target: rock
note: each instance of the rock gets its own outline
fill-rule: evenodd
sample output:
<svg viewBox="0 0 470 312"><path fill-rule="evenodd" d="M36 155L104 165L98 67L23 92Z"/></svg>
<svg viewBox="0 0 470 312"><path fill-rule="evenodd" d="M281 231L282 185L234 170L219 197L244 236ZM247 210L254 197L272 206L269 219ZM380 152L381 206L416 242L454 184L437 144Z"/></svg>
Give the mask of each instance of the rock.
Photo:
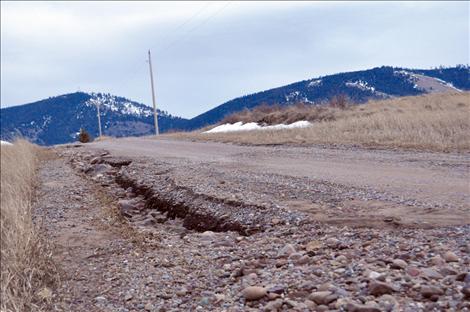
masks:
<svg viewBox="0 0 470 312"><path fill-rule="evenodd" d="M126 294L124 298L125 301L130 301L133 297L133 295L131 294Z"/></svg>
<svg viewBox="0 0 470 312"><path fill-rule="evenodd" d="M41 289L37 294L38 297L43 300L48 301L52 298L52 292L50 288L46 287L45 287Z"/></svg>
<svg viewBox="0 0 470 312"><path fill-rule="evenodd" d="M470 273L466 272L461 272L463 273L459 273L456 277L456 280L462 282L470 283Z"/></svg>
<svg viewBox="0 0 470 312"><path fill-rule="evenodd" d="M215 295L216 302L221 302L225 301L226 298L225 295L221 294L215 294L214 297Z"/></svg>
<svg viewBox="0 0 470 312"><path fill-rule="evenodd" d="M278 256L285 257L285 256L289 256L294 253L297 252L292 244L286 244L279 252Z"/></svg>
<svg viewBox="0 0 470 312"><path fill-rule="evenodd" d="M152 226L156 224L154 223L156 223L154 218L147 218L142 221L138 223L142 226Z"/></svg>
<svg viewBox="0 0 470 312"><path fill-rule="evenodd" d="M176 293L177 296L181 296L181 297L186 295L188 291L187 290L186 288L184 288L177 290Z"/></svg>
<svg viewBox="0 0 470 312"><path fill-rule="evenodd" d="M439 266L437 265L441 265L445 262L444 260L441 256L438 255L433 257L430 260L431 264L435 265Z"/></svg>
<svg viewBox="0 0 470 312"><path fill-rule="evenodd" d="M290 254L288 258L290 260L295 260L293 261L300 259L302 256L302 254L297 252L293 252L295 253Z"/></svg>
<svg viewBox="0 0 470 312"><path fill-rule="evenodd" d="M283 300L281 299L277 299L275 300L270 302L264 307L264 311L277 311L281 308L283 304Z"/></svg>
<svg viewBox="0 0 470 312"><path fill-rule="evenodd" d="M95 297L95 301L99 303L103 303L107 302L107 299L103 296L97 296L99 297Z"/></svg>
<svg viewBox="0 0 470 312"><path fill-rule="evenodd" d="M443 290L440 288L433 286L427 286L425 285L421 287L420 293L421 293L423 297L428 298L430 298L434 296L439 296L444 294Z"/></svg>
<svg viewBox="0 0 470 312"><path fill-rule="evenodd" d="M122 199L118 201L118 206L120 211L122 215L129 217L133 216L132 215L131 212L136 209L136 208L132 201L130 200L126 200Z"/></svg>
<svg viewBox="0 0 470 312"><path fill-rule="evenodd" d="M266 291L269 293L283 294L284 293L286 288L283 286L278 285L271 287Z"/></svg>
<svg viewBox="0 0 470 312"><path fill-rule="evenodd" d="M468 284L464 286L461 291L462 293L466 299L470 299L470 285Z"/></svg>
<svg viewBox="0 0 470 312"><path fill-rule="evenodd" d="M374 271L370 271L368 275L369 278L372 279L379 279L377 278L381 277L382 274L379 273Z"/></svg>
<svg viewBox="0 0 470 312"><path fill-rule="evenodd" d="M418 268L413 266L408 266L406 270L407 274L413 277L414 277L418 276L421 272Z"/></svg>
<svg viewBox="0 0 470 312"><path fill-rule="evenodd" d="M208 297L202 297L200 301L199 300L199 305L205 306L209 304L210 301Z"/></svg>
<svg viewBox="0 0 470 312"><path fill-rule="evenodd" d="M381 309L373 305L368 305L353 303L348 303L346 307L347 311L350 312L381 312Z"/></svg>
<svg viewBox="0 0 470 312"><path fill-rule="evenodd" d="M272 219L271 222L273 225L277 225L281 223L281 220L280 219L275 217L275 218Z"/></svg>
<svg viewBox="0 0 470 312"><path fill-rule="evenodd" d="M450 251L449 251L445 253L443 257L446 262L459 262L459 257L454 253Z"/></svg>
<svg viewBox="0 0 470 312"><path fill-rule="evenodd" d="M102 174L110 170L111 168L111 166L106 164L96 164L92 166L92 170L91 170L95 175L100 174Z"/></svg>
<svg viewBox="0 0 470 312"><path fill-rule="evenodd" d="M146 311L150 311L154 310L154 307L152 303L147 303L144 307L144 308Z"/></svg>
<svg viewBox="0 0 470 312"><path fill-rule="evenodd" d="M95 164L103 162L103 159L100 157L95 157L90 160L90 164Z"/></svg>
<svg viewBox="0 0 470 312"><path fill-rule="evenodd" d="M336 300L338 298L337 295L329 291L318 291L311 294L310 294L308 298L313 301L317 304L322 305L327 305L332 302Z"/></svg>
<svg viewBox="0 0 470 312"><path fill-rule="evenodd" d="M308 309L313 310L315 309L317 305L316 304L316 303L308 299L306 299L304 303Z"/></svg>
<svg viewBox="0 0 470 312"><path fill-rule="evenodd" d="M274 293L268 293L267 297L269 301L277 299L281 297L281 295Z"/></svg>
<svg viewBox="0 0 470 312"><path fill-rule="evenodd" d="M250 287L246 287L242 292L242 293L244 297L247 301L251 301L258 300L262 298L267 295L267 291L264 287L256 286L248 286Z"/></svg>
<svg viewBox="0 0 470 312"><path fill-rule="evenodd" d="M386 294L390 294L396 291L393 286L385 282L381 282L376 280L371 280L369 283L369 293L372 295L376 296L380 296Z"/></svg>
<svg viewBox="0 0 470 312"><path fill-rule="evenodd" d="M326 245L331 248L335 248L339 246L340 245L340 241L338 239L331 237L326 240Z"/></svg>
<svg viewBox="0 0 470 312"><path fill-rule="evenodd" d="M320 241L314 240L315 241L310 241L305 247L307 252L313 252L321 248L322 248L322 243Z"/></svg>
<svg viewBox="0 0 470 312"><path fill-rule="evenodd" d="M443 277L440 273L430 268L422 268L421 271L424 276L431 279L442 279Z"/></svg>
<svg viewBox="0 0 470 312"><path fill-rule="evenodd" d="M302 265L306 264L310 262L310 257L308 255L304 255L296 261L296 264L301 265Z"/></svg>
<svg viewBox="0 0 470 312"><path fill-rule="evenodd" d="M399 305L399 304L397 300L394 296L390 295L384 295L378 298L379 301L379 305L386 311L393 311L397 309Z"/></svg>
<svg viewBox="0 0 470 312"><path fill-rule="evenodd" d="M450 267L443 267L439 272L443 275L447 276L450 275L457 275L458 273L457 271Z"/></svg>
<svg viewBox="0 0 470 312"><path fill-rule="evenodd" d="M407 266L407 262L401 259L394 259L391 264L391 268L396 269L405 269Z"/></svg>

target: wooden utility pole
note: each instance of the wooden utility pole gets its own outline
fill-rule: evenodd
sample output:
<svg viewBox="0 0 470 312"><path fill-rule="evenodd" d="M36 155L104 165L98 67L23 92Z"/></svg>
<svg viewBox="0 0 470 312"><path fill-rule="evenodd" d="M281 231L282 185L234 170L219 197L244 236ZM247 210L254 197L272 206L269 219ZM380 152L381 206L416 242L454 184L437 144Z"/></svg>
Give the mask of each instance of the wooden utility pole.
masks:
<svg viewBox="0 0 470 312"><path fill-rule="evenodd" d="M148 54L148 59L150 74L151 86L152 98L154 113L155 134L155 135L159 135L158 120L156 105L155 97L154 84L153 73L151 59L151 53L149 49Z"/></svg>
<svg viewBox="0 0 470 312"><path fill-rule="evenodd" d="M101 121L100 119L100 103L98 103L100 102L96 103L97 111L98 124L99 132L99 136L101 139L102 135Z"/></svg>

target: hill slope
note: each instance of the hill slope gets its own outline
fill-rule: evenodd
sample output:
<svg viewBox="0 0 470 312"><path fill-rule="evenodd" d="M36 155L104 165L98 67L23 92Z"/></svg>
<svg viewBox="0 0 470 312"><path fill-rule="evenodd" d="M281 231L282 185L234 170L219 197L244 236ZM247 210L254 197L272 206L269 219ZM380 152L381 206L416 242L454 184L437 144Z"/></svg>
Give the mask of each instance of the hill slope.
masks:
<svg viewBox="0 0 470 312"><path fill-rule="evenodd" d="M126 136L148 135L153 133L153 112L151 108L142 104L109 94L76 92L55 97L24 105L1 109L1 139L8 140L19 135L29 138L32 142L43 145L60 144L75 141L77 132L82 127L96 137L98 132L96 103L101 104L100 111L103 133L105 135L121 137ZM172 129L183 128L187 120L174 116L159 110L159 127L162 132Z"/></svg>
<svg viewBox="0 0 470 312"><path fill-rule="evenodd" d="M338 94L344 94L354 103L363 103L370 99L382 99L436 92L470 90L469 66L458 66L454 67L426 70L383 67L360 71L336 74L303 81L234 99L216 107L190 120L173 116L163 111L159 111L159 125L161 133L171 129L180 130L194 130L220 121L228 115L264 104L272 104L289 105L301 102L316 104L322 104ZM145 105L120 97L108 94L77 92L54 97L24 105L1 109L1 140L8 140L19 135L23 136L38 144L45 145L59 144L75 141L77 133L82 126L94 136L98 134L96 115L96 103L101 103L103 134L116 137L148 135L153 133L153 122L152 109Z"/></svg>
<svg viewBox="0 0 470 312"><path fill-rule="evenodd" d="M339 94L345 94L353 103L363 103L370 99L382 99L428 93L461 90L470 90L470 82L469 78L470 66L463 66L426 70L397 68L384 66L367 70L353 72L341 73L298 82L288 85L233 99L190 120L187 128L195 129L219 122L226 116L244 109L250 109L262 104L276 104L287 105L298 102L309 102L315 104L320 104Z"/></svg>

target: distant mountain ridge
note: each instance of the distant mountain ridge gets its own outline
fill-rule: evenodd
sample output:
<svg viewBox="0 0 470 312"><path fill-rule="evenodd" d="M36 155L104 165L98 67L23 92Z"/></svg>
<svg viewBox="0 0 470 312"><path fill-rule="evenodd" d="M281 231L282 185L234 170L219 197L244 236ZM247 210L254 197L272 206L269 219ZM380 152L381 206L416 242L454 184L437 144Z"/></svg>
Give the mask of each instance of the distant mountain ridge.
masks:
<svg viewBox="0 0 470 312"><path fill-rule="evenodd" d="M314 105L320 105L327 102L336 95L343 94L353 103L363 103L370 99L380 99L421 94L433 92L458 91L470 90L470 67L466 65L459 65L454 67L440 68L424 70L420 69L410 69L384 66L361 71L340 73L297 82L287 85L233 99L189 120L174 116L164 111L159 111L159 128L162 133L171 130L192 130L217 123L228 115L246 109L250 109L262 104L271 104L289 105L300 102L310 103ZM20 134L38 144L45 145L59 144L75 141L77 133L82 126L95 137L98 133L96 104L100 104L100 110L104 135L120 137L147 135L153 134L153 111L149 106L118 96L101 93L76 92L42 100L29 104L1 109L1 140L10 140Z"/></svg>
<svg viewBox="0 0 470 312"><path fill-rule="evenodd" d="M469 78L470 70L469 65L459 65L454 67L433 69L428 70L397 68L386 66L360 71L340 73L302 81L276 88L244 96L231 100L189 120L188 129L195 129L216 123L228 115L244 109L251 109L261 104L274 104L287 105L298 102L303 102L315 104L321 104L328 101L335 95L344 94L354 103L363 103L371 99L380 99L394 97L416 95L437 91L449 91L470 90L470 82Z"/></svg>
<svg viewBox="0 0 470 312"><path fill-rule="evenodd" d="M96 104L100 104L100 112L103 134L117 137L147 135L154 133L153 120L153 110L146 105L132 101L122 97L101 93L93 93L77 92L50 98L24 105L1 109L1 139L8 140L19 135L26 137L35 143L43 145L49 145L65 143L75 141L77 133L83 127L95 137L98 135L97 113ZM158 110L159 129L163 132L173 129L183 128L188 120L173 116L164 111Z"/></svg>

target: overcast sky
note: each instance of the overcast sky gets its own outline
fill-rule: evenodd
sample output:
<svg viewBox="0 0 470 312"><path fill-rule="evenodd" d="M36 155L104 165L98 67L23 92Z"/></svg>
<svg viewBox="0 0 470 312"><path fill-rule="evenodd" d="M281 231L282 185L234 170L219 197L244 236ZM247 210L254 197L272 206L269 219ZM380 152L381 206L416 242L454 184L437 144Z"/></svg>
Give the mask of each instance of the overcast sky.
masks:
<svg viewBox="0 0 470 312"><path fill-rule="evenodd" d="M175 115L192 117L235 97L318 76L385 65L421 68L469 63L469 2L382 2L157 2L9 2L1 1L1 107L24 104L52 96L78 91L113 93L150 105L151 97L146 57L148 48L152 51L156 83L157 105Z"/></svg>

